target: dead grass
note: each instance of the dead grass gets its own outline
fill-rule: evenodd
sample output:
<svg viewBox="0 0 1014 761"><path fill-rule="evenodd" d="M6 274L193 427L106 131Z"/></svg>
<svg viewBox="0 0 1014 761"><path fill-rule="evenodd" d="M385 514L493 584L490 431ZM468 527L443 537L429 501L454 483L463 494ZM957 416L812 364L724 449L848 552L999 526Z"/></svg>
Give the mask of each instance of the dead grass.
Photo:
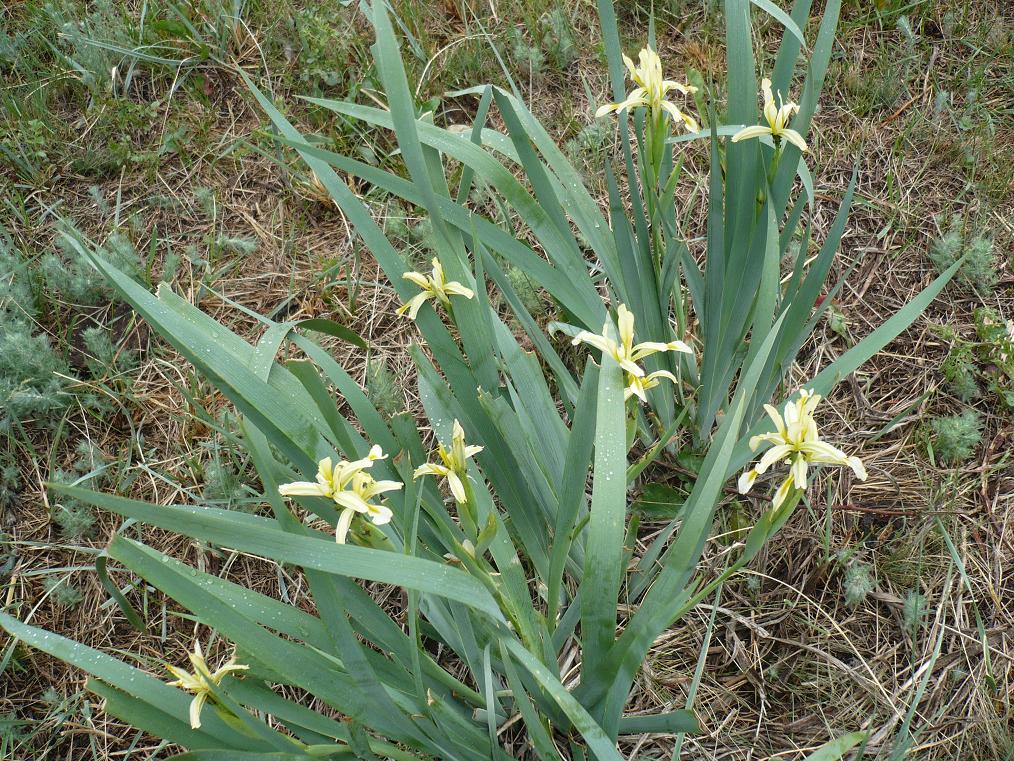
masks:
<svg viewBox="0 0 1014 761"><path fill-rule="evenodd" d="M684 757L705 759L798 758L833 735L863 727L874 732L866 752L887 759L917 694L909 759L1006 759L1014 745L1014 473L1010 456L1011 418L982 399L986 442L974 463L950 471L928 467L920 430L925 416L957 409L938 376L947 347L930 328L943 323L969 335L976 299L951 287L914 326L835 392L824 425L844 448L861 453L872 477L862 485L840 475L812 490L810 501L749 569L724 587L716 609L704 604L656 642L630 699L632 712L682 708L712 613L715 621L696 704L707 732L684 743ZM259 325L221 300L217 293L257 312L285 314L288 319L327 316L354 327L405 383L406 404L414 411L420 407L405 348L414 337L411 323L393 317L394 295L335 209L315 198L309 181L252 152L221 160L221 148L256 131L261 118L223 75L207 152L192 162L162 161L152 180L125 174L100 186L158 231L157 256L202 246L215 228L258 240L257 252L217 270L183 260L176 290L232 329L254 341ZM928 283L934 273L924 253L938 231L933 218L960 205L989 220L1001 252L1014 242L1010 198L988 205L968 190L969 171L956 156L955 132L934 113L935 85L961 76L968 50L942 37L922 46L896 102L864 119L852 113L847 79L831 79L822 102L814 157L822 202L812 222L819 239L858 160L860 200L850 218L833 278L856 266L837 299L854 341L871 331ZM16 562L6 583L5 605L23 619L159 670L162 661L181 662L196 628L154 590L135 591L132 600L147 603L148 632L131 630L88 568L119 525L117 518L100 513L93 538L73 544L56 535L44 483L52 467L72 460L65 438L33 441L37 455L22 459L24 487L4 526ZM173 352L138 327L143 363L131 381L128 413L103 424L72 412L67 421L73 438L85 438L113 456L130 457L131 495L161 504L198 500L211 431L182 393L183 388L213 414L224 404ZM39 722L38 758L98 758L147 757L159 744L110 719L92 702L60 722L39 696L49 686L72 698L84 687L81 675L43 654L19 650L0 688L0 712ZM140 535L152 546L209 572L223 574L266 594L309 606L303 579L272 563L211 549L170 534L145 529ZM1009 60L992 62L981 101L997 114L994 152L1009 166L1012 137ZM90 204L86 183L64 176L45 193L64 202L63 213L97 236L109 226ZM867 67L873 45L900 45L899 32L847 26L841 41L843 66ZM717 55L711 44L692 35L706 20L691 14L663 48L703 67ZM822 326L793 375L801 382L848 348L849 342ZM67 568L86 596L75 612L62 611L42 595L42 578L52 568ZM532 80L526 93L563 137L587 121L544 93L551 84ZM873 589L855 606L846 605L842 587L845 569L858 561L872 569ZM671 752L672 737L625 738L620 747L631 757L660 758ZM1014 313L1014 281L1008 261L989 303L1006 317ZM365 382L366 353L332 341L334 356L359 382ZM51 246L52 227L43 224L15 231L33 251ZM925 618L914 631L905 622L905 599L913 591L925 596ZM219 210L212 222L192 198L196 185L213 189ZM594 54L584 53L578 69L599 91L603 80ZM707 168L689 160L684 202ZM989 3L970 3L977 24L988 24L996 9ZM939 528L955 543L965 572L954 565ZM727 548L716 541L703 562L716 565ZM176 199L170 210L151 204L153 192Z"/></svg>

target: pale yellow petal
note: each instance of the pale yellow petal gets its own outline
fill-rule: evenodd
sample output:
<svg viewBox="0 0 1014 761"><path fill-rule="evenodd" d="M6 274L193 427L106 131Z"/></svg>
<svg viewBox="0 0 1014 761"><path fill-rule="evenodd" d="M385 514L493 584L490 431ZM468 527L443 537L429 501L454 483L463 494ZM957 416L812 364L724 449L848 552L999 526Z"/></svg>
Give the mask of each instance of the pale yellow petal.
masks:
<svg viewBox="0 0 1014 761"><path fill-rule="evenodd" d="M628 350L633 346L634 334L634 316L624 304L620 304L617 311L617 322L619 342L624 348Z"/></svg>
<svg viewBox="0 0 1014 761"><path fill-rule="evenodd" d="M429 463L426 463L416 468L413 474L413 478L416 479L425 475L432 475L440 477L446 476L449 470L446 466Z"/></svg>
<svg viewBox="0 0 1014 761"><path fill-rule="evenodd" d="M415 272L407 272L402 275L403 279L407 280L424 290L431 290L431 284L429 278L421 273Z"/></svg>
<svg viewBox="0 0 1014 761"><path fill-rule="evenodd" d="M763 474L769 468L776 463L788 457L792 453L792 448L787 445L777 445L766 451L762 456L755 467L758 474Z"/></svg>
<svg viewBox="0 0 1014 761"><path fill-rule="evenodd" d="M795 486L800 489L807 489L807 462L804 456L799 455L793 461L790 470Z"/></svg>
<svg viewBox="0 0 1014 761"><path fill-rule="evenodd" d="M455 280L446 284L444 287L445 292L450 295L458 295L471 300L474 296L474 292L470 289Z"/></svg>
<svg viewBox="0 0 1014 761"><path fill-rule="evenodd" d="M757 125L747 127L737 132L732 138L732 142L735 143L745 139L756 138L765 135L770 135L772 132L771 128Z"/></svg>
<svg viewBox="0 0 1014 761"><path fill-rule="evenodd" d="M753 468L741 474L738 481L738 489L741 494L745 494L749 492L756 480L758 474Z"/></svg>
<svg viewBox="0 0 1014 761"><path fill-rule="evenodd" d="M369 504L370 509L369 516L375 525L384 525L390 522L393 517L393 511L386 506L383 505Z"/></svg>
<svg viewBox="0 0 1014 761"><path fill-rule="evenodd" d="M463 482L455 472L449 471L447 474L447 480L453 496L456 501L463 504L467 502L467 498Z"/></svg>
<svg viewBox="0 0 1014 761"><path fill-rule="evenodd" d="M334 494L334 501L338 506L347 510L350 509L360 513L366 513L370 511L368 506L363 498L354 492L350 491L344 491Z"/></svg>
<svg viewBox="0 0 1014 761"><path fill-rule="evenodd" d="M189 711L189 719L192 729L199 729L201 726L200 714L208 696L207 692L199 692L193 699L190 704Z"/></svg>
<svg viewBox="0 0 1014 761"><path fill-rule="evenodd" d="M791 476L783 481L774 495L772 502L772 506L774 510L778 510L786 500L793 489L794 484Z"/></svg>
<svg viewBox="0 0 1014 761"><path fill-rule="evenodd" d="M792 129L783 129L780 134L780 137L797 147L803 152L807 152L808 148L807 144L799 132Z"/></svg>
<svg viewBox="0 0 1014 761"><path fill-rule="evenodd" d="M345 544L347 539L347 535L350 529L351 523L357 511L350 508L346 508L341 513L336 528L336 543L341 544Z"/></svg>
<svg viewBox="0 0 1014 761"><path fill-rule="evenodd" d="M278 486L278 493L283 496L329 496L329 492L316 482L294 482L286 484L282 484Z"/></svg>

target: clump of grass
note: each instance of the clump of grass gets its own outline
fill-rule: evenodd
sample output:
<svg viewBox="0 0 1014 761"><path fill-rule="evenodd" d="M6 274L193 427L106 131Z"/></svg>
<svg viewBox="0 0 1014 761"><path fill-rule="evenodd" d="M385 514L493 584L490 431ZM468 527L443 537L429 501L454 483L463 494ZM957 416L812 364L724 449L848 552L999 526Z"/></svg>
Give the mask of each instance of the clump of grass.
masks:
<svg viewBox="0 0 1014 761"><path fill-rule="evenodd" d="M982 422L980 414L974 410L970 409L956 415L937 417L929 421L930 444L937 459L946 464L959 464L970 459L981 442L981 434Z"/></svg>
<svg viewBox="0 0 1014 761"><path fill-rule="evenodd" d="M397 378L384 359L372 359L367 363L366 374L366 390L368 398L381 413L389 418L401 412L405 406L403 393Z"/></svg>
<svg viewBox="0 0 1014 761"><path fill-rule="evenodd" d="M37 313L36 290L33 286L34 278L27 265L13 249L0 243L0 311L1 319L23 319L34 317Z"/></svg>
<svg viewBox="0 0 1014 761"><path fill-rule="evenodd" d="M49 598L57 607L68 610L73 610L85 599L82 591L71 583L69 577L58 578L50 575L45 580L43 586Z"/></svg>
<svg viewBox="0 0 1014 761"><path fill-rule="evenodd" d="M998 280L997 264L992 240L982 231L968 231L960 214L954 214L951 219L949 226L942 236L933 242L929 251L929 258L937 269L942 272L959 260L963 256L967 257L956 276L959 281L980 292L987 293L992 292Z"/></svg>
<svg viewBox="0 0 1014 761"><path fill-rule="evenodd" d="M216 455L212 460L203 467L203 478L202 495L208 502L224 503L228 506L232 506L249 495L242 473L230 459Z"/></svg>

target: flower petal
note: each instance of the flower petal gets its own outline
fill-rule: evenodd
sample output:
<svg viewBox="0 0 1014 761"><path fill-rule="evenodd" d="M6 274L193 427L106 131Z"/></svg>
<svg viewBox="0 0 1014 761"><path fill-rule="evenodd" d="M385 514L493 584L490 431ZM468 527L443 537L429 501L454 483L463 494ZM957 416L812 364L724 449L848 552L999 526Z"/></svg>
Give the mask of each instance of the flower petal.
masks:
<svg viewBox="0 0 1014 761"><path fill-rule="evenodd" d="M351 491L342 491L336 493L333 498L336 505L346 509L350 509L360 513L365 513L369 512L369 507L361 496Z"/></svg>
<svg viewBox="0 0 1014 761"><path fill-rule="evenodd" d="M208 696L208 692L201 691L192 700L189 707L189 719L192 729L199 729L201 726L200 714Z"/></svg>
<svg viewBox="0 0 1014 761"><path fill-rule="evenodd" d="M751 469L741 474L738 481L738 489L741 494L745 494L749 492L756 480L758 474L755 469Z"/></svg>
<svg viewBox="0 0 1014 761"><path fill-rule="evenodd" d="M453 471L449 471L447 475L447 480L453 496L457 502L463 504L467 502L467 497L463 483L458 474Z"/></svg>
<svg viewBox="0 0 1014 761"><path fill-rule="evenodd" d="M793 489L794 485L792 476L791 475L785 479L776 491L772 501L772 507L774 510L778 510L786 500Z"/></svg>
<svg viewBox="0 0 1014 761"><path fill-rule="evenodd" d="M807 489L807 462L806 457L800 454L793 461L790 470L794 484L800 489Z"/></svg>
<svg viewBox="0 0 1014 761"><path fill-rule="evenodd" d="M376 525L384 525L390 522L393 517L393 511L385 505L379 505L369 504L370 509L369 515L372 521Z"/></svg>
<svg viewBox="0 0 1014 761"><path fill-rule="evenodd" d="M615 352L616 343L602 335L592 333L588 331L581 331L573 338L571 343L575 346L584 343L600 350L611 354Z"/></svg>
<svg viewBox="0 0 1014 761"><path fill-rule="evenodd" d="M840 450L826 442L820 440L803 442L799 447L800 451L806 454L807 458L810 462L831 464L838 465L850 465L848 456Z"/></svg>
<svg viewBox="0 0 1014 761"><path fill-rule="evenodd" d="M775 426L778 434L784 436L786 430L786 426L784 420L779 412L773 405L765 404L764 409Z"/></svg>
<svg viewBox="0 0 1014 761"><path fill-rule="evenodd" d="M428 277L419 272L407 272L402 275L403 279L408 280L422 289L428 291L432 290L431 283Z"/></svg>
<svg viewBox="0 0 1014 761"><path fill-rule="evenodd" d="M634 316L624 304L620 304L617 311L617 323L619 343L625 350L629 350L633 345L634 335Z"/></svg>
<svg viewBox="0 0 1014 761"><path fill-rule="evenodd" d="M853 471L859 480L866 481L868 476L864 465L860 459L855 456L848 457L848 465Z"/></svg>
<svg viewBox="0 0 1014 761"><path fill-rule="evenodd" d="M779 445L784 443L784 440L780 434L771 432L750 437L749 444L751 451L756 451L761 444Z"/></svg>
<svg viewBox="0 0 1014 761"><path fill-rule="evenodd" d="M282 484L278 486L278 493L283 496L329 496L328 491L322 488L320 484L316 482L294 482L286 484Z"/></svg>
<svg viewBox="0 0 1014 761"><path fill-rule="evenodd" d="M760 459L755 467L758 474L762 474L773 465L789 456L793 451L791 446L783 444L773 447L765 452Z"/></svg>
<svg viewBox="0 0 1014 761"><path fill-rule="evenodd" d="M683 112L672 102L663 100L660 105L671 117L674 122L683 124L689 132L699 132L699 125L693 118Z"/></svg>
<svg viewBox="0 0 1014 761"><path fill-rule="evenodd" d="M351 524L352 520L356 513L354 509L350 508L346 508L340 514L336 529L336 544L346 544L347 537Z"/></svg>
<svg viewBox="0 0 1014 761"><path fill-rule="evenodd" d="M803 152L807 152L808 148L807 144L799 132L792 129L783 129L780 133L780 137L799 148Z"/></svg>
<svg viewBox="0 0 1014 761"><path fill-rule="evenodd" d="M755 126L749 126L737 132L732 138L732 142L735 143L745 139L756 138L765 135L773 134L771 128L757 125Z"/></svg>
<svg viewBox="0 0 1014 761"><path fill-rule="evenodd" d="M474 296L474 291L468 288L455 280L446 284L444 287L445 292L450 295L458 295L471 300Z"/></svg>

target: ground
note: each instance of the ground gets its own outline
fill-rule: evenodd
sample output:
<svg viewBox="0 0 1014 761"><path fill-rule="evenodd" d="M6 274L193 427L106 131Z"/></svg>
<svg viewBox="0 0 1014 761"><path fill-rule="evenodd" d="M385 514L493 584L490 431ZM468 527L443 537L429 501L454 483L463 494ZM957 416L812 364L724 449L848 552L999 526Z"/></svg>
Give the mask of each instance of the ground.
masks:
<svg viewBox="0 0 1014 761"><path fill-rule="evenodd" d="M121 521L47 493L44 481L73 480L162 503L185 502L258 510L257 485L233 435L229 407L58 243L61 227L71 223L150 284L166 279L184 296L252 341L259 326L234 305L278 317L330 316L355 328L370 343L369 355L334 342L335 357L388 409L420 409L406 351L413 326L392 316L395 295L306 169L275 144L235 67L257 80L302 128L326 136L338 150L387 165L393 162L391 137L328 116L297 98L302 94L376 101L369 27L353 3L292 0L179 4L26 0L0 9L0 469L0 562L4 611L143 663L182 662L195 626L151 588L132 591L149 624L143 634L132 629L100 584L94 561ZM1011 462L1014 344L1004 336L1014 312L1012 171L1014 136L1014 14L991 0L849 0L845 9L811 144L819 205L812 223L820 241L855 167L859 190L832 277L847 280L792 375L800 383L901 307L955 256L970 250L966 268L915 324L836 391L822 425L867 462L869 482L827 479L750 569L657 642L631 697L634 707L655 711L683 705L703 646L707 652L696 702L707 733L684 743L684 758L798 758L830 736L860 728L874 730L868 751L886 759L1014 759L1014 471ZM446 93L510 75L574 160L596 178L613 131L590 117L606 93L604 61L589 0L398 1L420 104L446 123L468 123L475 102ZM18 759L148 758L159 743L106 717L78 673L47 657L0 640L0 757ZM657 45L667 66L722 80L722 19L715 0L656 1ZM286 569L147 530L157 548L298 604L303 590ZM354 187L410 255L421 259L426 224L371 187ZM719 564L727 536L761 507L730 497L705 562ZM687 180L678 197L699 229L706 162L689 148ZM626 50L643 45L650 3L619 3ZM630 757L668 757L670 739L645 735L622 746ZM774 27L758 12L758 43L770 58Z"/></svg>

